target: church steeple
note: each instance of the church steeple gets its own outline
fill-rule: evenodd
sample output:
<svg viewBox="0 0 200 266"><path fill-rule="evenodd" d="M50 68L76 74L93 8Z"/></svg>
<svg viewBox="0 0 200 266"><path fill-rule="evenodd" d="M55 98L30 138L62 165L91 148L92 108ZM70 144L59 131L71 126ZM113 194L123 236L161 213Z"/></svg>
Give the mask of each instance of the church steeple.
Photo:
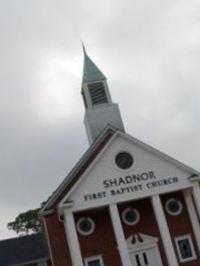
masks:
<svg viewBox="0 0 200 266"><path fill-rule="evenodd" d="M120 130L124 131L124 128L119 109L117 104L112 103L111 97L107 83L107 80L105 76L102 72L90 58L86 52L84 45L83 46L84 58L84 62L82 84L82 94L86 110L85 111L85 115L84 122L89 142L92 143L96 138L101 131L109 124Z"/></svg>
<svg viewBox="0 0 200 266"><path fill-rule="evenodd" d="M87 54L86 50L84 45L83 44L84 59L83 76L82 83L97 81L104 80L107 78L104 75L91 59L89 57Z"/></svg>

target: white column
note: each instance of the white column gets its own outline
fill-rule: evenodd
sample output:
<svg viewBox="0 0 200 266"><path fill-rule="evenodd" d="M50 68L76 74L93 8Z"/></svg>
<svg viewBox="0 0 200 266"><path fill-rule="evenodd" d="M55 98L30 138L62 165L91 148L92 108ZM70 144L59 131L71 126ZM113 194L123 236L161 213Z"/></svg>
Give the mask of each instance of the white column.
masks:
<svg viewBox="0 0 200 266"><path fill-rule="evenodd" d="M190 219L191 224L193 229L194 234L198 247L199 253L200 251L200 226L198 218L194 205L192 197L191 192L190 190L187 190L183 192L186 205L187 209Z"/></svg>
<svg viewBox="0 0 200 266"><path fill-rule="evenodd" d="M132 265L129 254L127 245L124 234L120 218L117 206L116 204L111 204L110 206L109 204L109 209L112 223L116 239L121 260L123 266L132 266Z"/></svg>
<svg viewBox="0 0 200 266"><path fill-rule="evenodd" d="M168 263L169 266L178 266L178 262L176 256L172 242L169 230L166 219L164 211L162 205L159 195L153 195L151 199L155 215L159 229L163 245L164 245L165 252L167 257Z"/></svg>
<svg viewBox="0 0 200 266"><path fill-rule="evenodd" d="M83 266L83 264L80 247L78 238L75 224L74 220L73 213L66 210L64 212L64 223L66 234L68 244L70 252L72 264L74 266Z"/></svg>
<svg viewBox="0 0 200 266"><path fill-rule="evenodd" d="M192 193L195 203L199 218L200 218L200 192L199 183L198 183L193 187L192 192Z"/></svg>

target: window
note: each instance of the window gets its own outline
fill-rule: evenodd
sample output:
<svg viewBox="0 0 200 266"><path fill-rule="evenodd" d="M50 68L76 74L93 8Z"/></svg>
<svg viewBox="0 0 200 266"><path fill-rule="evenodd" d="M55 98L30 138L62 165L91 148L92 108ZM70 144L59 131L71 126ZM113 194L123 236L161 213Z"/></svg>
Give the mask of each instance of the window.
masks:
<svg viewBox="0 0 200 266"><path fill-rule="evenodd" d="M94 83L88 84L89 91L91 99L92 105L96 105L101 104L108 103L108 102L104 86L105 85L101 82L98 82Z"/></svg>
<svg viewBox="0 0 200 266"><path fill-rule="evenodd" d="M134 160L131 154L127 152L121 152L117 154L115 158L115 162L118 167L124 170L128 169L133 165L134 161Z"/></svg>
<svg viewBox="0 0 200 266"><path fill-rule="evenodd" d="M93 233L95 228L95 224L93 220L89 217L83 217L79 219L77 223L77 229L80 234L85 235L89 235Z"/></svg>
<svg viewBox="0 0 200 266"><path fill-rule="evenodd" d="M180 200L178 200L174 198L171 198L167 200L165 204L165 208L168 214L169 214L173 216L177 216L178 215L182 212L183 206Z"/></svg>
<svg viewBox="0 0 200 266"><path fill-rule="evenodd" d="M130 225L134 225L138 223L140 219L140 214L138 210L136 209L130 208L126 208L122 213L122 219L125 224Z"/></svg>
<svg viewBox="0 0 200 266"><path fill-rule="evenodd" d="M104 265L103 261L102 256L93 256L95 257L90 257L85 259L84 262L85 262L84 265L87 266L104 266Z"/></svg>
<svg viewBox="0 0 200 266"><path fill-rule="evenodd" d="M175 239L176 247L177 249L180 262L186 262L191 261L196 259L196 256L194 248L191 237L190 235L182 235L184 236L176 237Z"/></svg>

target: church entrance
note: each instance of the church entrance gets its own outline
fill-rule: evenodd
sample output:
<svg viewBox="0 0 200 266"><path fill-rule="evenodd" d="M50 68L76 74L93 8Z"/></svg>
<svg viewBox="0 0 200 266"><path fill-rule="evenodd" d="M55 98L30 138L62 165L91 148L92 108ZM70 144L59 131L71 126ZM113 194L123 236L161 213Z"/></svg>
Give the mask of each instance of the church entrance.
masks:
<svg viewBox="0 0 200 266"><path fill-rule="evenodd" d="M158 262L156 262L156 258L152 255L154 255L154 251L152 250L145 250L135 253L130 253L131 261L133 266L160 266L163 264L158 264Z"/></svg>
<svg viewBox="0 0 200 266"><path fill-rule="evenodd" d="M133 266L163 266L159 250L157 243L158 242L158 238L147 235L142 234L138 233L140 234L131 235L127 240L127 244L131 261Z"/></svg>

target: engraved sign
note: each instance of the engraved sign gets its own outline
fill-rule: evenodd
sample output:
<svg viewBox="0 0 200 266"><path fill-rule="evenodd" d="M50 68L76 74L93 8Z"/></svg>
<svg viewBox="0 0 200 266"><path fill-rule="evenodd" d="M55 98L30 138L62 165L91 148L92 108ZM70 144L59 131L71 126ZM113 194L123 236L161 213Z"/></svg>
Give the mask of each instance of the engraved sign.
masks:
<svg viewBox="0 0 200 266"><path fill-rule="evenodd" d="M110 196L114 197L118 195L134 193L145 190L149 190L153 189L157 187L168 186L173 185L173 184L178 182L178 177L163 177L158 179L155 174L154 171L146 171L144 172L130 175L119 177L109 178L105 178L102 182L102 186L99 191L99 192L92 193L92 192L84 195L84 201L89 201L101 199Z"/></svg>

